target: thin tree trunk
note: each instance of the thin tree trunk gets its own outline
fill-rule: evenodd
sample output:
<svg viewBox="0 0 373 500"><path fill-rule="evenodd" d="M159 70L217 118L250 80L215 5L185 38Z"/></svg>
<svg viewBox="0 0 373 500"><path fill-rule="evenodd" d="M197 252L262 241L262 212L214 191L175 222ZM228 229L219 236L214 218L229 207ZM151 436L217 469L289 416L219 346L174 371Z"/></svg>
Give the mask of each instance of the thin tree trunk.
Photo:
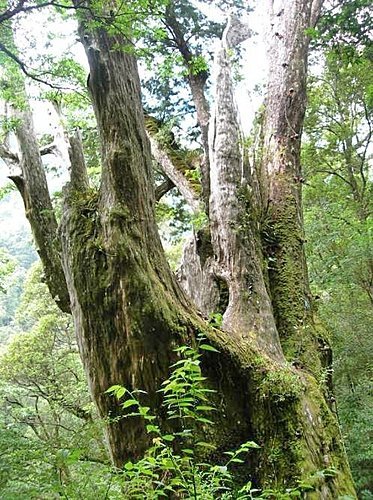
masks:
<svg viewBox="0 0 373 500"><path fill-rule="evenodd" d="M35 132L31 110L26 102L26 108L21 111L14 110L13 114L17 124L15 131L20 150L20 159L19 164L21 171L21 176L10 176L21 194L24 204L26 217L30 222L38 253L44 265L45 280L53 298L62 311L70 313L70 305L68 292L61 262L61 248L57 233L57 222L50 197L44 168Z"/></svg>
<svg viewBox="0 0 373 500"><path fill-rule="evenodd" d="M321 1L299 0L290 3L284 0L279 2L271 2L270 30L267 37L269 60L269 80L264 123L264 143L263 168L261 178L262 190L265 194L263 241L264 251L268 260L270 290L274 312L282 346L287 359L319 376L326 365L329 351L323 329L314 323L312 299L309 287L304 247L305 240L303 222L301 195L303 181L300 160L300 150L302 130L306 104L306 91L307 59L309 40L306 30L311 27L317 18L321 7Z"/></svg>

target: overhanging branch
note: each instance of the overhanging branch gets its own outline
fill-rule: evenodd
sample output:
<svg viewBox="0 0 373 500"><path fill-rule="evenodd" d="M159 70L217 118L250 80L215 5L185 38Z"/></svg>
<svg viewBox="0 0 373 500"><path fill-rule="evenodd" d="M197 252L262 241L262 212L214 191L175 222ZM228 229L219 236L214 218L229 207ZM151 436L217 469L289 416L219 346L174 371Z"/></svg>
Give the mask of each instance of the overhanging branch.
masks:
<svg viewBox="0 0 373 500"><path fill-rule="evenodd" d="M167 177L166 180L156 187L155 193L156 201L158 201L164 196L171 190L175 187L175 185L172 180Z"/></svg>
<svg viewBox="0 0 373 500"><path fill-rule="evenodd" d="M13 153L9 150L2 144L0 144L0 156L5 162L9 164L9 163L14 165L15 164L19 164L19 158L17 154Z"/></svg>
<svg viewBox="0 0 373 500"><path fill-rule="evenodd" d="M200 209L200 201L197 194L190 185L188 181L180 170L175 166L170 157L160 146L158 142L147 132L151 147L152 154L154 158L168 178L172 181L193 211L197 213Z"/></svg>

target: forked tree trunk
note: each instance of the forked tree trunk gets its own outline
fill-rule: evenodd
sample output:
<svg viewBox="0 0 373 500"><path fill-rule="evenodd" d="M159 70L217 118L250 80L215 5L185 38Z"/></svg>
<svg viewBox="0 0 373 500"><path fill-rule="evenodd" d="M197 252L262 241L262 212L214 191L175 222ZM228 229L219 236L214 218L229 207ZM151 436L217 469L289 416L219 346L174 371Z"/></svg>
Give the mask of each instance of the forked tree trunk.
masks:
<svg viewBox="0 0 373 500"><path fill-rule="evenodd" d="M71 142L72 182L66 193L64 212L60 229L63 263L80 352L93 397L102 418L119 416L119 405L104 392L114 383L147 390L149 404L159 412L159 396L156 391L169 372L169 364L174 358L173 347L180 342L191 342L198 333L205 333L221 354L209 353L204 357L203 367L220 407L212 433L207 438L216 443L218 450L213 459L220 460L220 452L231 449L247 440L256 440L262 449L248 461L240 475L251 477L257 486L290 486L319 470L334 466L337 472L333 477L319 480L314 498L336 498L340 495L354 493L335 418L328 407L316 379L308 371L293 367L285 362L266 282L257 224L253 214L242 155L237 117L233 101L229 56L239 25L228 27L217 60L220 86L217 90L213 133L211 137L211 186L210 209L211 246L208 253L217 285L213 293L227 292L222 330L214 330L202 321L177 284L166 262L156 227L150 149L145 130L140 97L140 86L135 57L123 49L123 39L109 34L102 28L91 28L90 11L85 9L80 14L80 33L90 66L90 89L102 146L102 180L99 194L89 188L79 144L76 140ZM127 459L140 456L148 444L143 424L135 419L113 419L106 425L108 443L113 463L120 468Z"/></svg>

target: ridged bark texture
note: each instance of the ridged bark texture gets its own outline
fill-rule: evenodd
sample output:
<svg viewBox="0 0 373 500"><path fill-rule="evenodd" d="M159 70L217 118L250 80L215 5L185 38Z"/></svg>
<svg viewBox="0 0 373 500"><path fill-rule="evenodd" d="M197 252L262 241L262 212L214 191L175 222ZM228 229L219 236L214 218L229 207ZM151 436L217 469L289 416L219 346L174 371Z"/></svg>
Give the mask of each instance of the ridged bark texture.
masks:
<svg viewBox="0 0 373 500"><path fill-rule="evenodd" d="M14 116L17 121L17 126L15 132L20 151L20 160L21 176L11 177L18 189L23 199L26 215L32 229L37 251L44 265L45 280L53 298L62 311L70 313L70 305L68 292L61 262L61 250L60 243L57 233L57 222L49 193L46 176L35 132L31 109L26 105L26 109L22 111L14 110Z"/></svg>
<svg viewBox="0 0 373 500"><path fill-rule="evenodd" d="M270 69L264 124L264 146L262 184L265 194L265 221L263 233L264 250L269 262L269 282L276 321L285 355L288 359L310 370L317 376L326 367L330 354L323 330L315 325L304 248L305 241L302 212L301 193L303 179L300 162L300 148L303 123L306 106L306 85L309 38L307 31L318 16L321 5L321 1L298 0L293 2L282 1L272 2L269 33L267 37Z"/></svg>
<svg viewBox="0 0 373 500"><path fill-rule="evenodd" d="M214 265L215 275L226 283L229 299L224 313L222 327L233 334L254 339L254 343L266 352L280 360L282 356L280 345L271 305L262 274L258 241L252 228L252 221L244 215L250 211L250 190L243 157L243 141L234 98L229 51L249 34L248 30L232 17L223 35L221 47L217 52L215 64L216 70L215 106L212 115L210 130L210 163L211 167L210 206L210 222L211 240L215 258Z"/></svg>
<svg viewBox="0 0 373 500"><path fill-rule="evenodd" d="M60 231L64 269L80 352L93 397L101 416L107 420L106 434L113 463L120 468L128 458L138 458L147 447L148 439L141 420L120 418L121 410L115 400L104 392L112 385L121 384L131 389L138 388L148 392L147 401L164 423L158 390L168 374L170 363L176 358L172 347L181 342L191 342L198 333L204 333L221 352L204 355L203 366L220 411L214 415L216 425L210 430L204 428L197 430L218 447L212 459L219 463L222 451L230 450L247 440L255 440L262 448L237 471L237 478L250 477L256 486L282 487L295 485L298 479L308 480L313 473L334 465L337 473L326 479L316 479L314 498L335 498L344 494L354 494L336 422L314 377L301 367L287 364L282 352L264 278L257 222L253 213L243 160L241 142L229 68L229 50L248 33L236 19L230 22L217 57L218 86L211 138L211 239L204 237L199 252L201 270L208 260L210 278L214 283L210 306L217 300L224 315L222 330L213 330L196 313L177 284L167 264L157 231L154 213L154 192L149 143L146 135L140 97L140 86L135 57L124 49L124 39L92 26L91 9L85 8L80 13L80 35L87 54L91 72L89 85L102 147L102 180L99 194L88 187L79 145L72 141L72 183L67 189ZM277 183L269 184L268 191L278 194ZM295 13L303 20L304 10ZM82 6L80 0L74 0L75 6ZM94 8L89 1L83 6ZM198 281L204 276L197 273Z"/></svg>

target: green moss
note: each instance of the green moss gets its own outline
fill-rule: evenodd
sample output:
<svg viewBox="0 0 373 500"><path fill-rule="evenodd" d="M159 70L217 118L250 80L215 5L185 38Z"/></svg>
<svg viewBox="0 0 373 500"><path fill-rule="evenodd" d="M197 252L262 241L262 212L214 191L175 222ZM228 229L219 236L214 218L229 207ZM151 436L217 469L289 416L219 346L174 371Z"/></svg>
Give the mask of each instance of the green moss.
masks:
<svg viewBox="0 0 373 500"><path fill-rule="evenodd" d="M299 194L296 187L291 187L294 183L284 175L279 174L276 180L277 189L282 192L283 198L279 200L270 208L262 232L262 243L268 268L268 278L276 322L281 342L286 359L292 362L297 366L308 369L316 376L320 377L322 366L318 350L318 335L314 323L314 311L308 285L307 271L303 247L304 241L303 228L299 211Z"/></svg>
<svg viewBox="0 0 373 500"><path fill-rule="evenodd" d="M110 209L110 216L113 220L118 219L122 219L126 220L130 217L130 213L126 205L122 204L118 204L116 205Z"/></svg>
<svg viewBox="0 0 373 500"><path fill-rule="evenodd" d="M266 374L259 385L259 394L262 399L271 399L274 403L278 403L298 399L304 389L299 376L288 369L281 369L277 371L271 371Z"/></svg>
<svg viewBox="0 0 373 500"><path fill-rule="evenodd" d="M250 439L261 445L261 450L254 453L245 464L245 474L251 476L260 487L296 486L297 482L326 467L320 460L320 446L330 449L331 464L344 474L343 453L338 447L335 419L330 412L314 379L287 367L281 367L251 345L210 327L181 307L171 290L162 279L162 261L157 266L140 249L141 240L132 225L115 221L110 228L111 242L104 240L97 211L98 195L87 195L75 200L72 212L72 253L74 261L74 275L78 288L79 300L86 322L87 345L93 339L97 344L96 349L103 353L109 344L115 353L122 349L120 357L100 358L103 369L115 362L115 370L132 383L141 380L140 387L148 390L155 402L158 396L152 389L167 375L173 345L178 339L182 342L197 331L202 331L221 354L206 353L203 369L217 393L217 404L221 409L216 416L216 424L207 438L217 445L216 464L225 450L236 447ZM304 415L306 399L316 423L315 428L309 427ZM120 209L113 217L123 220L127 214ZM97 305L97 310L91 313L92 304ZM145 359L146 363L140 367L138 361ZM117 283L122 277L121 288ZM127 311L123 304L130 304ZM118 323L123 331L118 332ZM236 473L242 478L242 471ZM110 244L115 249L106 248Z"/></svg>

